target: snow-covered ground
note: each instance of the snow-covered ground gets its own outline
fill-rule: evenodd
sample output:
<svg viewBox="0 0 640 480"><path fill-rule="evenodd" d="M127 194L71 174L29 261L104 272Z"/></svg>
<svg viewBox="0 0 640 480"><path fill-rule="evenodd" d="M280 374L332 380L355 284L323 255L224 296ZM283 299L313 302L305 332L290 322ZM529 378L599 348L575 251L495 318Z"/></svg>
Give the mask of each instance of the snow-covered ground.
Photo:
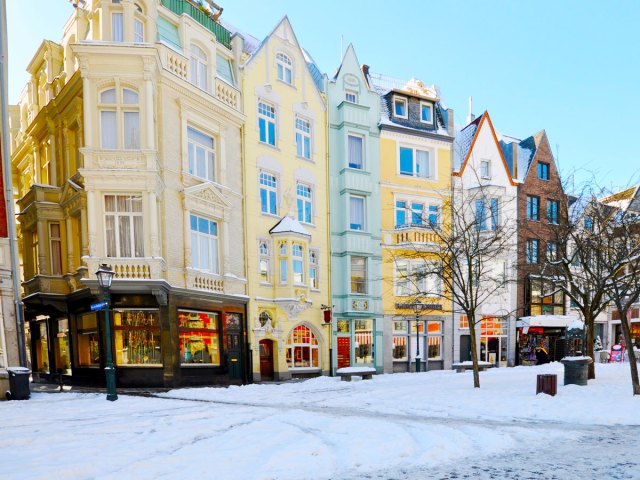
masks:
<svg viewBox="0 0 640 480"><path fill-rule="evenodd" d="M494 369L481 373L481 389L472 389L472 372L458 373L451 371L376 376L370 381L341 382L339 378L322 377L301 382L222 388L195 388L175 390L150 398L122 395L117 402L106 402L104 394L73 393L34 393L29 401L0 402L0 478L14 479L31 478L81 479L88 478L338 479L375 478L535 478L554 469L543 462L554 452L563 459L582 448L584 456L593 459L584 444L601 454L603 461L594 460L605 474L615 468L627 478L640 478L637 452L640 447L640 397L632 397L628 364L596 364L596 378L587 387L563 386L563 365L555 363L541 366ZM535 395L537 373L558 373L558 395ZM629 463L620 462L619 446L625 441L627 450L637 453ZM520 457L531 477L508 465ZM545 478L586 478L579 470ZM536 455L536 449L547 450L547 455Z"/></svg>

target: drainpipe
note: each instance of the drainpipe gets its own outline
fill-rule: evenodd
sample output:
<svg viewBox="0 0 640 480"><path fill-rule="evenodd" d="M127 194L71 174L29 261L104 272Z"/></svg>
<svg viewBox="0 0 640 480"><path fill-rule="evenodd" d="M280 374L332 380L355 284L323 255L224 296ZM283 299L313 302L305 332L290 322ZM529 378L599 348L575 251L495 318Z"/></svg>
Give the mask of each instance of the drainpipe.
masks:
<svg viewBox="0 0 640 480"><path fill-rule="evenodd" d="M3 178L5 194L8 234L10 247L16 326L19 364L25 368L27 364L24 328L24 317L23 306L20 295L19 265L18 260L16 226L13 200L12 171L8 148L9 143L8 134L8 123L7 76L8 68L6 64L7 56L6 5L6 0L0 0L0 106L2 113L1 123L2 137L1 150L4 174Z"/></svg>

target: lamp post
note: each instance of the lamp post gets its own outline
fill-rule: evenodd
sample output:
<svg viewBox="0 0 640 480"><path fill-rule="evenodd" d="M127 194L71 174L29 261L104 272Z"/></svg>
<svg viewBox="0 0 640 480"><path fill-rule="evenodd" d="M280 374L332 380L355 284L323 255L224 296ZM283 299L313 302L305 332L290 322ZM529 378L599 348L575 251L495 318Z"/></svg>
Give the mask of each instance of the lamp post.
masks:
<svg viewBox="0 0 640 480"><path fill-rule="evenodd" d="M114 401L118 399L116 388L115 369L113 364L111 346L112 348L110 314L110 289L115 272L106 264L101 264L96 272L96 276L103 293L103 300L106 304L104 309L105 315L105 344L106 358L105 375L106 379L107 395L106 399L110 401Z"/></svg>
<svg viewBox="0 0 640 480"><path fill-rule="evenodd" d="M420 372L420 348L419 325L419 317L424 305L417 299L416 302L412 304L415 313L416 331L416 361L415 370L417 373Z"/></svg>

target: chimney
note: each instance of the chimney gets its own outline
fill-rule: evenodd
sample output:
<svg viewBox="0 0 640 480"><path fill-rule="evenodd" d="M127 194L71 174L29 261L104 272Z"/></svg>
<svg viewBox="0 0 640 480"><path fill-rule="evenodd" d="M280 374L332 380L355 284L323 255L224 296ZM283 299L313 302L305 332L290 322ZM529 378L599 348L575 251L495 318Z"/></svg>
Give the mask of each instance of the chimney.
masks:
<svg viewBox="0 0 640 480"><path fill-rule="evenodd" d="M447 111L447 132L449 136L453 137L454 135L454 110L450 108Z"/></svg>
<svg viewBox="0 0 640 480"><path fill-rule="evenodd" d="M472 107L472 96L470 96L469 99L469 115L467 118L467 124L468 124L474 121L476 117L475 116L472 112L473 108Z"/></svg>
<svg viewBox="0 0 640 480"><path fill-rule="evenodd" d="M369 79L369 71L370 67L368 65L364 64L363 64L361 68L364 76L367 82L367 84L370 84Z"/></svg>

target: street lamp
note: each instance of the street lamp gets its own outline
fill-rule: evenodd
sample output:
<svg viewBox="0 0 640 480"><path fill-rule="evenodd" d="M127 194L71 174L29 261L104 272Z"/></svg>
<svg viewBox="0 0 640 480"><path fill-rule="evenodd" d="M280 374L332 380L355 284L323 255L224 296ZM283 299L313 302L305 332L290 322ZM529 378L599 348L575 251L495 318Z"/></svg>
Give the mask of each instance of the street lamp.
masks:
<svg viewBox="0 0 640 480"><path fill-rule="evenodd" d="M418 299L416 302L412 304L415 313L416 331L416 366L415 371L420 373L420 353L419 320L420 313L424 306Z"/></svg>
<svg viewBox="0 0 640 480"><path fill-rule="evenodd" d="M105 372L107 392L107 400L114 401L118 399L116 388L115 369L113 364L111 346L112 348L110 314L110 289L115 272L106 264L101 264L96 272L96 276L103 293L103 300L106 304L104 308L105 315L105 341L106 361Z"/></svg>

